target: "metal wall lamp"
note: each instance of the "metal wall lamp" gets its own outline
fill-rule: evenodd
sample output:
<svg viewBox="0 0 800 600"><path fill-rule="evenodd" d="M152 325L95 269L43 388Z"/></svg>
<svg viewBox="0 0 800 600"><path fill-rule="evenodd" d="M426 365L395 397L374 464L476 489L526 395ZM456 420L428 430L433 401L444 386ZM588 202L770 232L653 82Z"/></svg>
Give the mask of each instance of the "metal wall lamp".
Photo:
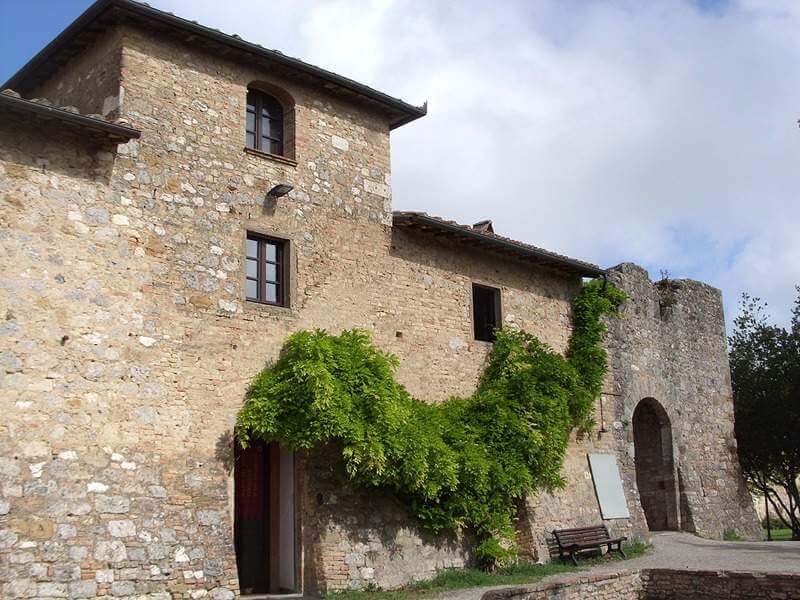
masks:
<svg viewBox="0 0 800 600"><path fill-rule="evenodd" d="M266 196L276 198L281 197L286 195L293 190L293 186L286 184L278 184L271 188Z"/></svg>

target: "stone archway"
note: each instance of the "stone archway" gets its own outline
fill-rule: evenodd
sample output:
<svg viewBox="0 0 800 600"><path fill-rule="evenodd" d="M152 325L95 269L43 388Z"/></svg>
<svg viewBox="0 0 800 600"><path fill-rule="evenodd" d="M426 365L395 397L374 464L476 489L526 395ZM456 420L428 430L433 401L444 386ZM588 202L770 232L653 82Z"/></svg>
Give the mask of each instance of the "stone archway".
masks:
<svg viewBox="0 0 800 600"><path fill-rule="evenodd" d="M637 405L633 415L633 425L636 479L642 506L650 531L675 530L679 528L678 506L676 488L671 422L663 406L653 398L645 398Z"/></svg>

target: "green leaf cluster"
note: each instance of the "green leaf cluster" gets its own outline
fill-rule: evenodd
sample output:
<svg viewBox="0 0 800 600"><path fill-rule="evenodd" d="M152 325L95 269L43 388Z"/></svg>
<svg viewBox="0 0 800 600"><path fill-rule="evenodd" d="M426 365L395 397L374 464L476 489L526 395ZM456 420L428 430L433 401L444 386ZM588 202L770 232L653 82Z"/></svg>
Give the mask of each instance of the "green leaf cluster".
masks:
<svg viewBox="0 0 800 600"><path fill-rule="evenodd" d="M307 449L332 441L342 448L342 463L348 478L357 486L392 491L431 533L465 526L478 536L477 554L488 567L512 561L515 551L513 522L517 501L533 490L564 486L560 473L571 428L590 425L593 402L599 393L606 370L606 354L601 345L605 329L600 316L616 311L626 295L602 281L587 282L572 304L574 325L566 359L527 332L499 329L497 338L476 392L470 397L454 397L435 405L413 398L393 376L399 360L375 347L368 332L356 329L333 335L321 330L298 332L289 337L276 364L262 371L255 379L237 419L237 439L245 447L251 440L276 441L290 450Z"/></svg>
<svg viewBox="0 0 800 600"><path fill-rule="evenodd" d="M793 539L800 540L800 285L788 328L770 324L765 305L757 298L743 295L739 315L734 321L734 330L729 339L731 372L735 414L735 428L740 462L745 476L755 492L765 497L771 514L792 530Z"/></svg>

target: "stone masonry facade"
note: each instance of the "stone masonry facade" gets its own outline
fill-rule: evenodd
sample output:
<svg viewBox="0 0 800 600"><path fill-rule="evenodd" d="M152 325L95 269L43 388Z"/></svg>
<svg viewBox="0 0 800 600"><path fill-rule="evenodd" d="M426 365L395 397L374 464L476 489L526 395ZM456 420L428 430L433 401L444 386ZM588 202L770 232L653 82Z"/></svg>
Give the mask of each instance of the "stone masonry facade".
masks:
<svg viewBox="0 0 800 600"><path fill-rule="evenodd" d="M7 598L233 598L240 593L233 539L233 424L252 376L276 358L287 335L301 329L367 328L379 346L401 358L397 376L415 396L435 401L473 390L492 344L473 340L471 298L473 281L501 289L503 324L526 329L563 353L570 335L570 301L580 288L582 277L392 227L389 142L391 123L375 106L331 92L317 82L293 78L135 24L119 23L23 95L126 121L142 135L121 145L26 117L0 118L0 387L0 587ZM676 303L660 314L658 291L639 268L623 264L609 278L632 295L620 318L610 320L611 373L601 402L608 432L592 431L573 441L565 465L566 489L531 498L521 507L520 536L531 558L545 559L547 532L554 527L597 523L601 520L585 452L617 453L631 517L608 525L632 537L647 537L647 525L638 502L630 422L638 400L656 398L671 416L686 527L715 538L728 528L756 538L755 518L738 469L720 297L716 290L695 282L679 282ZM297 581L307 594L340 588L395 587L470 562L469 541L461 532L434 540L418 529L392 498L351 490L336 477L332 449L322 448L296 457ZM245 238L249 230L289 241L290 306L277 308L244 300ZM278 94L292 115L291 159L265 156L243 150L245 96L251 84ZM287 197L270 198L265 193L279 182L295 187Z"/></svg>
<svg viewBox="0 0 800 600"><path fill-rule="evenodd" d="M632 424L637 406L644 398L655 399L662 407L670 423L678 522L679 528L719 540L728 529L747 539L761 539L761 530L740 470L733 427L733 405L721 292L711 286L691 280L651 282L643 268L624 263L610 271L609 279L628 294L630 299L622 309L621 318L609 321L611 335L609 340L611 376L609 389L617 394L613 426L623 478L633 498L636 494Z"/></svg>
<svg viewBox="0 0 800 600"><path fill-rule="evenodd" d="M528 555L540 559L548 554L548 536L554 528L598 524L602 518L596 499L587 458L589 452L616 453L631 518L605 522L614 534L646 539L648 528L637 487L633 427L635 409L644 398L657 400L670 420L675 488L676 528L719 540L728 529L747 539L760 539L761 531L739 465L733 428L733 404L720 290L699 282L688 280L652 283L644 269L632 264L623 264L609 270L608 279L630 296L617 317L608 319L609 372L604 391L594 410L599 429L582 436L574 435L563 467L568 483L565 489L530 497L521 511L522 529Z"/></svg>

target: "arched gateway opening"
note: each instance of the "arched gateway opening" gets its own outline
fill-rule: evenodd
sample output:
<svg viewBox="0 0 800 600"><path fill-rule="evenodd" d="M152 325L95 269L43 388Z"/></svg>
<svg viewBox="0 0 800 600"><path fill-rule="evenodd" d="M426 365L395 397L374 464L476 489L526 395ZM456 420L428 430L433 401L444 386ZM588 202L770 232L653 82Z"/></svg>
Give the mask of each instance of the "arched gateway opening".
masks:
<svg viewBox="0 0 800 600"><path fill-rule="evenodd" d="M639 402L633 414L633 431L634 437L636 478L642 506L650 531L669 530L677 530L679 525L671 426L669 418L663 407L654 398L646 398Z"/></svg>

